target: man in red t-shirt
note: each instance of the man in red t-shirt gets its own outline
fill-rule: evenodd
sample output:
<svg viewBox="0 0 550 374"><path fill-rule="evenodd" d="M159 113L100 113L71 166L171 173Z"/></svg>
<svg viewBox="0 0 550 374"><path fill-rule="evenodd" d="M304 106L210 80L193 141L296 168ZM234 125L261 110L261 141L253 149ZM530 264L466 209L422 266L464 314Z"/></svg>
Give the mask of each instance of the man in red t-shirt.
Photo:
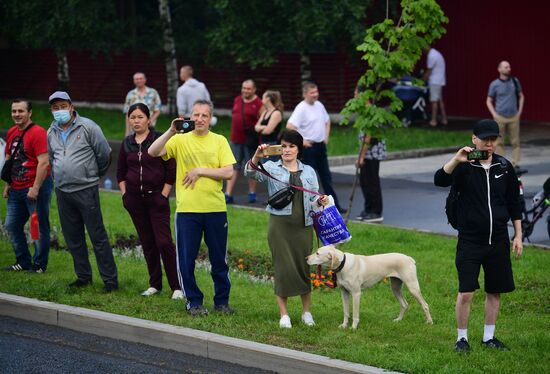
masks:
<svg viewBox="0 0 550 374"><path fill-rule="evenodd" d="M226 203L230 204L234 202L233 194L233 190L240 172L245 164L254 154L259 143L259 138L254 129L259 117L260 110L262 106L262 101L256 94L256 87L253 79L249 79L242 82L241 94L235 98L232 110L232 120L230 140L230 145L236 160L234 167L236 171L231 179L227 182L225 195L226 199ZM250 178L248 184L249 185L248 202L252 203L256 202L256 181Z"/></svg>
<svg viewBox="0 0 550 374"><path fill-rule="evenodd" d="M50 245L50 235L49 212L53 183L50 173L49 160L47 150L47 137L46 130L32 122L32 105L30 101L17 99L12 102L11 109L11 115L15 125L8 130L6 148L5 152L6 160L12 159L11 170L11 182L5 186L2 197L7 198L7 213L5 226L13 246L16 257L16 263L2 269L8 271L19 271L28 270L39 273L45 272L47 267ZM35 255L31 258L24 229L26 223L35 210L38 216L39 230L39 239L34 241Z"/></svg>

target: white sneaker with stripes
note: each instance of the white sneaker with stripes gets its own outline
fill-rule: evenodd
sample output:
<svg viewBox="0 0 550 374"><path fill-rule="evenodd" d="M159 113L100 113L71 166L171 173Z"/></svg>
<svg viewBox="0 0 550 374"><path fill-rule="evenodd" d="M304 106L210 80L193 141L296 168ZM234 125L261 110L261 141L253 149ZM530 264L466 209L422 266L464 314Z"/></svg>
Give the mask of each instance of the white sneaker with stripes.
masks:
<svg viewBox="0 0 550 374"><path fill-rule="evenodd" d="M25 271L29 270L28 268L24 268L18 263L5 267L3 267L2 270L7 271Z"/></svg>

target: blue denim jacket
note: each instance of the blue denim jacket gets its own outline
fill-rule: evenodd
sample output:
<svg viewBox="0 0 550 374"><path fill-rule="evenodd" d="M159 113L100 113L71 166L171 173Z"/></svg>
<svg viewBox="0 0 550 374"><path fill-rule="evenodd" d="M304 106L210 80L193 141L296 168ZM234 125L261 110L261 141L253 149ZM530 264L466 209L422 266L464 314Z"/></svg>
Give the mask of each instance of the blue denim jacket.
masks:
<svg viewBox="0 0 550 374"><path fill-rule="evenodd" d="M287 186L286 185L266 176L265 175L250 168L248 162L244 171L244 175L255 179L261 182L267 182L268 192L269 196ZM298 168L301 172L300 177L303 187L310 190L318 192L319 186L317 176L313 168L298 161ZM264 168L274 177L284 182L288 183L290 176L290 172L285 168L280 160L274 162L269 160L263 164ZM306 227L312 225L312 220L309 214L312 209L312 204L318 200L319 196L307 192L303 192L305 223ZM289 205L282 209L277 210L267 204L266 211L275 215L292 215L292 201Z"/></svg>

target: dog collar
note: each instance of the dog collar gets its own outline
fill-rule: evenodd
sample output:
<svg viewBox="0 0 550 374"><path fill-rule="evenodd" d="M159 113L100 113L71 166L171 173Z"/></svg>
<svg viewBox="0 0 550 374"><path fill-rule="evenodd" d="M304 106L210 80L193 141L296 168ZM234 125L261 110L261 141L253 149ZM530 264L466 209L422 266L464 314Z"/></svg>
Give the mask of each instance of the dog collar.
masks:
<svg viewBox="0 0 550 374"><path fill-rule="evenodd" d="M340 272L343 268L345 264L346 260L346 256L345 253L342 261L340 265L335 269L333 269L333 272L336 273Z"/></svg>

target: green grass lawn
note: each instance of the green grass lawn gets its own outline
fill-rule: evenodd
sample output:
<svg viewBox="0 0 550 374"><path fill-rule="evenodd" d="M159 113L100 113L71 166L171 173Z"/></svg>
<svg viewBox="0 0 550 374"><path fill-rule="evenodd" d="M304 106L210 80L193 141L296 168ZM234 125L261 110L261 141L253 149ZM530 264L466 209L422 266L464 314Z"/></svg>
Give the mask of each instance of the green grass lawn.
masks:
<svg viewBox="0 0 550 374"><path fill-rule="evenodd" d="M483 349L480 345L483 329L483 292L474 299L469 334L473 350L470 355L459 355L453 352L455 336L454 302L457 290L456 272L454 266L455 238L378 226L350 223L349 228L354 238L340 248L346 251L359 254L401 252L416 258L419 280L423 294L431 309L435 325L427 325L419 304L405 291L410 308L402 322L392 322L400 310L388 284L382 283L363 293L360 324L357 331L338 329L343 317L339 291L324 289L312 291L312 312L318 325L310 329L299 322L301 312L298 298L290 299L289 310L294 326L290 331L278 328L278 311L270 283L251 281L246 272L236 271L237 259L242 258L257 273L264 273L270 265L266 234L268 215L263 212L230 207L228 212L229 222L229 247L232 270L232 285L231 304L238 312L233 316L211 315L205 318L191 318L183 311L183 303L169 300L170 293L165 281L165 292L150 298L139 297L139 293L148 287L145 262L134 257L116 257L119 270L120 290L108 295L100 294L102 284L94 263L95 283L91 288L71 292L65 286L75 278L70 255L65 251L52 251L46 274L0 273L0 290L7 293L104 311L217 333L228 336L250 340L409 373L539 373L548 372L550 309L550 252L526 247L524 258L513 263L517 290L503 297L496 335L512 348L510 352L501 352ZM104 220L111 238L133 234L134 229L117 193L101 193ZM198 283L205 293L205 306L212 307L213 286L209 275L203 270L197 270ZM11 247L4 238L0 242L0 265L13 264L14 256ZM52 201L51 221L55 234L60 235L55 197ZM5 216L5 201L0 206L0 216Z"/></svg>
<svg viewBox="0 0 550 374"><path fill-rule="evenodd" d="M470 131L436 131L432 129L414 128L399 128L387 131L387 147L389 151L394 151L427 148L454 146L470 143ZM91 118L101 126L106 137L112 140L121 140L124 135L124 117L120 111L100 109L77 108L80 115ZM359 152L358 131L350 126L333 126L328 148L329 156L355 154ZM50 125L52 118L48 105L36 103L33 107L33 119L42 126L46 128ZM9 128L13 122L10 117L11 101L0 101L0 123L2 128ZM229 138L231 122L230 117L220 117L218 123L212 130ZM162 114L157 122L157 129L164 131L168 128L171 120L168 116Z"/></svg>

